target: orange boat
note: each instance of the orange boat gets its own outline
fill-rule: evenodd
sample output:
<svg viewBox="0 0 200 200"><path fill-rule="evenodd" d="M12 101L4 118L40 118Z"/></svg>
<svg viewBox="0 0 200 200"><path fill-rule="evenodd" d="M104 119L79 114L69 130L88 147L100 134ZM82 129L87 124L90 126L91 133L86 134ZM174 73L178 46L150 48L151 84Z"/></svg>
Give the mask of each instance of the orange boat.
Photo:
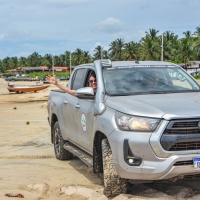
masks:
<svg viewBox="0 0 200 200"><path fill-rule="evenodd" d="M22 93L29 92L36 92L40 90L46 89L46 88L50 86L48 85L35 85L19 86L14 86L14 84L10 85L9 84L7 88L9 91L10 92Z"/></svg>

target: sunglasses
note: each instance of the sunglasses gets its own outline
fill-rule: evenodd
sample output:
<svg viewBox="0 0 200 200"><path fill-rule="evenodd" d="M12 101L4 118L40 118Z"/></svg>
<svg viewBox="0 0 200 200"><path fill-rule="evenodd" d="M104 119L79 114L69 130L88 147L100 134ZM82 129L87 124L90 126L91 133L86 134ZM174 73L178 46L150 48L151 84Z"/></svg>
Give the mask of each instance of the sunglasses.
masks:
<svg viewBox="0 0 200 200"><path fill-rule="evenodd" d="M90 80L87 82L91 83L96 82L96 80Z"/></svg>

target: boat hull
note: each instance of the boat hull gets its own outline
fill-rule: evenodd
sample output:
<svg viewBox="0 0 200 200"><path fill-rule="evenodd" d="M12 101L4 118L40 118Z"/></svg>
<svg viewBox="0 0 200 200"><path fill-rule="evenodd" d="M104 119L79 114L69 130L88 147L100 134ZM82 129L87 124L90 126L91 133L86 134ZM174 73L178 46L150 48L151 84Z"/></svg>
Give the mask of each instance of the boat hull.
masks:
<svg viewBox="0 0 200 200"><path fill-rule="evenodd" d="M7 88L9 91L10 92L22 93L29 92L36 92L47 88L48 87L50 86L48 85L42 85L40 86L15 86L17 87L8 86L8 88Z"/></svg>

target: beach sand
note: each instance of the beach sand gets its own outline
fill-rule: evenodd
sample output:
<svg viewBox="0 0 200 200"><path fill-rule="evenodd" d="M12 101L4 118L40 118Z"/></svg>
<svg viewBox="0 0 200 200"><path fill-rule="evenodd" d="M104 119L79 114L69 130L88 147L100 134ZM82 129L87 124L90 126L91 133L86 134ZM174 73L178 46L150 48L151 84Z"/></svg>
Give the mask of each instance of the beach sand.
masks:
<svg viewBox="0 0 200 200"><path fill-rule="evenodd" d="M103 194L103 188L102 183L98 176L93 173L83 162L76 158L69 161L60 161L56 159L55 160L53 146L50 141L50 127L47 120L47 101L50 90L57 87L51 85L46 89L33 93L25 93L21 94L11 93L7 90L7 83L4 79L0 78L0 165L0 200L9 199L9 194L14 199L24 196L24 199L31 200L43 199L48 200L66 199L83 200L83 199L94 200L98 199L101 200L108 199ZM153 183L137 185L132 185L129 190L129 194L118 196L112 199L119 200L132 200L157 199L161 200L168 199L190 199L195 200L200 199L200 181L195 180L179 181L175 183ZM23 85L27 84L32 85L36 82L11 82L17 85ZM62 82L63 86L68 82Z"/></svg>

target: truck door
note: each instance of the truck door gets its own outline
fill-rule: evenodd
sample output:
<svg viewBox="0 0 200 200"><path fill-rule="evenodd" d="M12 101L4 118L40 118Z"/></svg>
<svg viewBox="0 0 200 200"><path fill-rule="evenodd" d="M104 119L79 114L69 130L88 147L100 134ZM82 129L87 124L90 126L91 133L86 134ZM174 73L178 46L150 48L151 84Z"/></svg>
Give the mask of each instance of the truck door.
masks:
<svg viewBox="0 0 200 200"><path fill-rule="evenodd" d="M86 150L90 151L91 152L93 150L88 148L93 146L90 144L92 141L93 130L93 126L95 118L94 113L94 101L96 100L87 100L79 99L78 106L80 108L77 108L76 115L77 132L78 136L77 141L78 144Z"/></svg>
<svg viewBox="0 0 200 200"><path fill-rule="evenodd" d="M65 96L63 104L63 109L64 123L65 125L64 130L61 130L63 134L64 139L74 141L72 142L77 143L77 130L76 117L77 107L79 100L78 98L73 96L69 94L65 94ZM81 69L77 69L73 74L72 81L70 87L71 89L76 90L83 87L83 86L85 82L85 77L88 70L84 68L79 68Z"/></svg>
<svg viewBox="0 0 200 200"><path fill-rule="evenodd" d="M61 127L61 131L63 134L63 138L66 140L76 141L77 136L76 131L75 117L76 113L76 106L78 103L78 99L75 97L69 94L65 94L64 100L63 103L63 111L62 109L63 114L64 128Z"/></svg>

